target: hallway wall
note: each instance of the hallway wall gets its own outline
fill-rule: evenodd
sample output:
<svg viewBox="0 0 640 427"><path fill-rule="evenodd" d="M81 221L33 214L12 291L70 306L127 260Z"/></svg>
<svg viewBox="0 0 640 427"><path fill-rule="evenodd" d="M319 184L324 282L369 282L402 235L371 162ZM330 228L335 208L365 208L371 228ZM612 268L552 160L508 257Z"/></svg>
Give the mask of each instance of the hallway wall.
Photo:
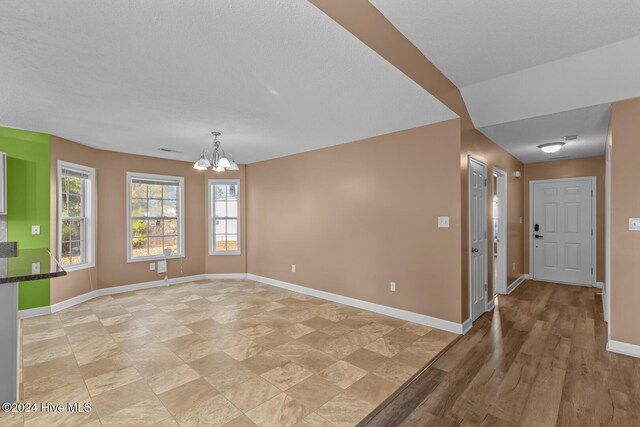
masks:
<svg viewBox="0 0 640 427"><path fill-rule="evenodd" d="M529 189L530 181L535 180L557 179L596 176L597 196L596 248L597 252L596 278L598 282L604 282L605 276L605 157L586 158L545 162L524 165L524 239L524 264L526 274L530 274L529 257L530 250L529 221Z"/></svg>

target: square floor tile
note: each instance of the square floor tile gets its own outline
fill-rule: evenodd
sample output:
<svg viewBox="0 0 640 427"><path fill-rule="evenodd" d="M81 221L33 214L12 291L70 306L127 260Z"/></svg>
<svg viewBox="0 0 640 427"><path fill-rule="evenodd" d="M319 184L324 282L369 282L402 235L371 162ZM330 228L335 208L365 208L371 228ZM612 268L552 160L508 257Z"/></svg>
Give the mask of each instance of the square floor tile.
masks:
<svg viewBox="0 0 640 427"><path fill-rule="evenodd" d="M284 391L290 388L312 375L311 372L296 364L291 362L275 368L262 374L261 376L268 381L280 389Z"/></svg>
<svg viewBox="0 0 640 427"><path fill-rule="evenodd" d="M174 417L181 427L202 426L216 426L221 425L242 415L242 413L221 394L200 402L182 413Z"/></svg>
<svg viewBox="0 0 640 427"><path fill-rule="evenodd" d="M348 393L343 392L325 404L316 411L318 415L335 425L337 427L349 427L354 426L371 412L375 406Z"/></svg>
<svg viewBox="0 0 640 427"><path fill-rule="evenodd" d="M285 427L292 426L303 420L311 411L302 404L284 393L281 393L273 398L245 414L257 425L263 427Z"/></svg>
<svg viewBox="0 0 640 427"><path fill-rule="evenodd" d="M339 360L339 361L328 367L319 374L320 377L343 389L347 388L366 375L367 375L367 371L364 370L343 360Z"/></svg>
<svg viewBox="0 0 640 427"><path fill-rule="evenodd" d="M364 348L377 353L389 358L394 356L401 351L401 346L396 342L391 340L384 337L385 338L380 338L364 347Z"/></svg>
<svg viewBox="0 0 640 427"><path fill-rule="evenodd" d="M310 409L315 410L334 397L342 392L342 389L327 381L317 375L314 375L297 384L286 391L287 394L300 402Z"/></svg>
<svg viewBox="0 0 640 427"><path fill-rule="evenodd" d="M380 404L398 388L397 385L374 374L368 374L362 378L348 388L347 391L354 396L370 403L376 407Z"/></svg>
<svg viewBox="0 0 640 427"><path fill-rule="evenodd" d="M225 397L239 409L245 413L279 394L281 391L264 379L260 377L255 377L224 392Z"/></svg>

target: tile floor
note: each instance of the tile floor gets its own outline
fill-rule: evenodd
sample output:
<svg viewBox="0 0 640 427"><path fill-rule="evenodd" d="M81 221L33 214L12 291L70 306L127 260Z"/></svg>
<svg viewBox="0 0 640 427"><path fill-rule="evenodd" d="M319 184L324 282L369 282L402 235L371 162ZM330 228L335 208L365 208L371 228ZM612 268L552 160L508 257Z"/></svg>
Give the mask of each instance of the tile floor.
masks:
<svg viewBox="0 0 640 427"><path fill-rule="evenodd" d="M453 340L456 335L370 312L246 280L217 280L197 282L101 297L52 315L23 320L22 402L91 402L93 411L79 414L53 413L0 414L0 425L70 425L291 426L351 426L357 423Z"/></svg>

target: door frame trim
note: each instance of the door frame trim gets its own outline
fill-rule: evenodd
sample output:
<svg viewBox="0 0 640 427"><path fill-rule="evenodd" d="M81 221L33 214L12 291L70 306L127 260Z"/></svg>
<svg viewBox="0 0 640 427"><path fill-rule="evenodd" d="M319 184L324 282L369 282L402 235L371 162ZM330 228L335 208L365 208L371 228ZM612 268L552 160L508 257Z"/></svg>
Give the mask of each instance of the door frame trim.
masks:
<svg viewBox="0 0 640 427"><path fill-rule="evenodd" d="M529 181L529 265L530 275L533 280L544 281L534 277L535 268L534 270L533 237L533 227L534 193L533 188L535 183L565 182L583 180L590 180L592 185L593 195L591 199L592 209L592 226L594 231L592 237L592 250L591 263L593 271L591 287L596 287L597 279L597 237L598 233L597 222L597 176L586 176L584 177L577 177L556 179L534 180ZM565 282L556 282L560 284ZM586 285L574 284L581 286Z"/></svg>
<svg viewBox="0 0 640 427"><path fill-rule="evenodd" d="M486 163L471 155L467 155L468 164L467 162L467 211L468 233L467 237L468 243L468 278L469 300L469 317L467 321L473 322L472 297L472 285L471 274L472 270L471 249L471 190L471 163L473 162L485 168L485 178L488 184L488 167ZM488 210L488 204L487 191L488 185L484 185L485 201L485 221L483 222L485 235L485 257L484 280L486 285L484 293L485 293L485 312L487 312L488 294Z"/></svg>
<svg viewBox="0 0 640 427"><path fill-rule="evenodd" d="M508 176L506 172L495 166L494 166L492 172L502 176L503 181L504 201L500 204L499 221L499 225L502 237L501 241L503 250L503 253L498 255L502 258L502 269L501 267L502 283L494 290L494 294L507 294L508 282L508 234L507 230L508 224ZM494 191L497 195L500 188L500 177L499 175L497 186Z"/></svg>

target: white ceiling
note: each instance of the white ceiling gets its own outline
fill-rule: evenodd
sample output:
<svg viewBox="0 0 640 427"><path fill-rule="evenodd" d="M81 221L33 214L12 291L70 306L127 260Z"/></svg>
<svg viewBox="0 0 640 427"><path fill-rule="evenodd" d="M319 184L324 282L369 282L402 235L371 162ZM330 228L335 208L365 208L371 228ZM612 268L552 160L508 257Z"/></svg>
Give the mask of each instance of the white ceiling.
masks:
<svg viewBox="0 0 640 427"><path fill-rule="evenodd" d="M602 46L640 34L640 2L636 0L530 0L525 1L501 0L472 1L466 0L432 1L404 0L370 0L416 47L459 87L486 80Z"/></svg>
<svg viewBox="0 0 640 427"><path fill-rule="evenodd" d="M599 48L483 82L461 88L462 94L475 126L481 127L544 115L627 99L640 96L640 35Z"/></svg>
<svg viewBox="0 0 640 427"><path fill-rule="evenodd" d="M478 129L496 143L506 149L523 163L533 163L559 159L603 156L608 129L610 113L610 104L605 104L596 106L506 123ZM577 140L567 141L565 146L559 152L552 154L544 154L537 146L546 143L561 141L568 135L578 135Z"/></svg>
<svg viewBox="0 0 640 427"><path fill-rule="evenodd" d="M458 116L307 1L266 0L240 1L112 0L107 2L94 0L3 0L0 21L0 125L50 133L98 148L193 161L210 140L210 130L222 131L222 147L240 163L249 163L442 121ZM182 155L165 154L157 150L164 147L185 151Z"/></svg>
<svg viewBox="0 0 640 427"><path fill-rule="evenodd" d="M603 155L609 116L609 103L640 95L640 0L530 0L524 1L502 0L475 1L461 0L442 1L370 0L425 56L459 87L474 125L490 138L525 163L544 161L550 158L538 149L537 145L559 139L570 134L581 134L580 140L568 144L557 156L584 157Z"/></svg>

